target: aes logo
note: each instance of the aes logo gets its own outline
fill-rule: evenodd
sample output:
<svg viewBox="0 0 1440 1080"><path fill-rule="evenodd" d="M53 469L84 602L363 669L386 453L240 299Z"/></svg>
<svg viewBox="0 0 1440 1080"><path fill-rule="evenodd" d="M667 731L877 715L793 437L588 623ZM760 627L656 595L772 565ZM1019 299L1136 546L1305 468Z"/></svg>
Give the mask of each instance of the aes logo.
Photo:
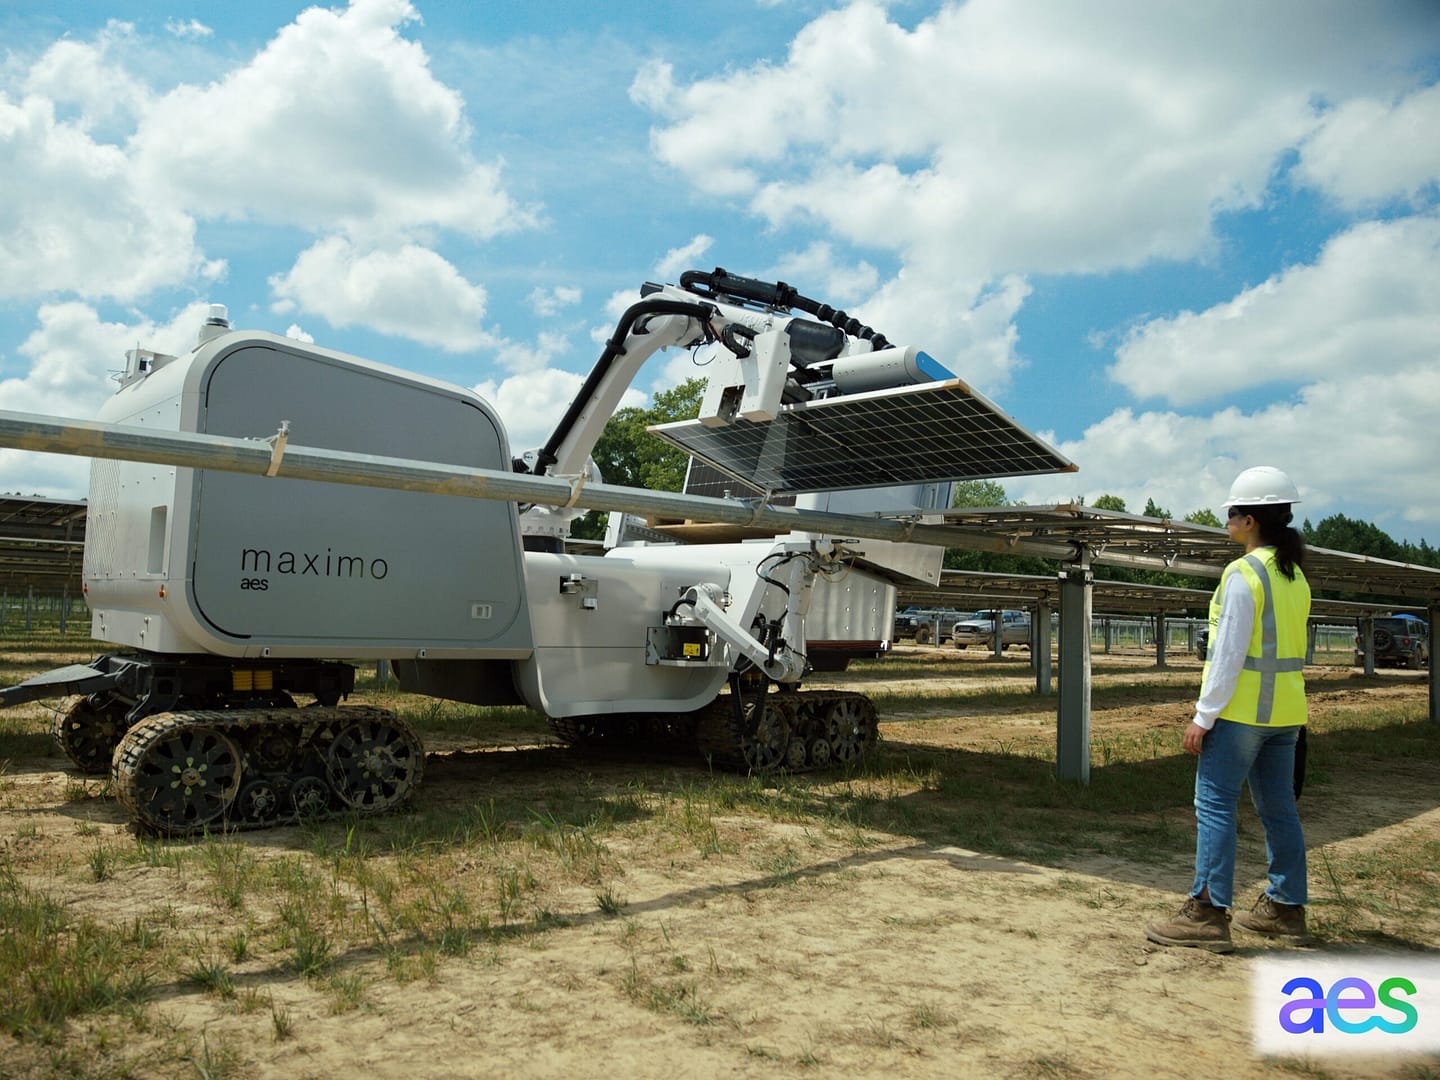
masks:
<svg viewBox="0 0 1440 1080"><path fill-rule="evenodd" d="M1361 977L1343 977L1334 981L1327 990L1314 978L1303 976L1290 979L1281 989L1283 995L1294 995L1279 1009L1279 1021L1284 1030L1293 1034L1324 1034L1327 1021L1334 1031L1346 1034L1360 1034L1373 1030L1399 1035L1414 1029L1419 1019L1414 1000L1417 991L1414 981L1400 976L1388 977L1376 986Z"/></svg>
<svg viewBox="0 0 1440 1080"><path fill-rule="evenodd" d="M1252 1026L1255 1049L1262 1054L1299 1056L1426 1054L1440 1053L1440 960L1432 956L1399 953L1316 956L1290 955L1257 957L1252 970Z"/></svg>

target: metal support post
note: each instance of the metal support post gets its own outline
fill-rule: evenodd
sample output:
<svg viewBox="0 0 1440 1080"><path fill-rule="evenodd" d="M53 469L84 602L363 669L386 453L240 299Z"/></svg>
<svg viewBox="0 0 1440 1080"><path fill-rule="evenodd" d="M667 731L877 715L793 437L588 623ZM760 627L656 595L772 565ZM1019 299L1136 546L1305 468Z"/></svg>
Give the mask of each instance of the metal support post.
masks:
<svg viewBox="0 0 1440 1080"><path fill-rule="evenodd" d="M1359 618L1359 628L1360 644L1363 654L1363 673L1368 676L1373 676L1375 672L1374 657L1375 653L1374 640L1374 618L1371 614Z"/></svg>
<svg viewBox="0 0 1440 1080"><path fill-rule="evenodd" d="M1065 568L1060 575L1060 648L1062 660L1059 673L1057 723L1057 779L1088 784L1090 767L1091 669L1090 635L1093 579L1089 565L1089 551L1082 548L1080 559Z"/></svg>
<svg viewBox="0 0 1440 1080"><path fill-rule="evenodd" d="M1107 655L1111 652L1113 633L1112 622L1109 616L1102 618L1103 646L1103 650ZM1063 646L1063 631L1062 629L1062 648ZM1063 619L1063 606L1062 608L1062 621Z"/></svg>
<svg viewBox="0 0 1440 1080"><path fill-rule="evenodd" d="M1434 646L1436 629L1440 624L1440 600L1431 601L1428 611L1429 645L1430 649L1428 673L1429 691L1429 718L1432 723L1440 724L1440 686L1435 678L1436 660L1434 654Z"/></svg>
<svg viewBox="0 0 1440 1080"><path fill-rule="evenodd" d="M1051 609L1048 601L1042 601L1037 606L1032 618L1031 646L1032 656L1032 666L1035 673L1037 694L1046 695L1051 694L1051 650L1052 642Z"/></svg>
<svg viewBox="0 0 1440 1080"><path fill-rule="evenodd" d="M1166 666L1166 616L1163 610L1156 613L1154 621L1156 644L1156 667L1163 670Z"/></svg>
<svg viewBox="0 0 1440 1080"><path fill-rule="evenodd" d="M1318 625L1311 621L1307 627L1307 647L1304 661L1306 665L1313 665L1318 634Z"/></svg>
<svg viewBox="0 0 1440 1080"><path fill-rule="evenodd" d="M1003 628L1003 617L1004 613L1000 608L992 609L992 647L993 655L997 658L1002 657L1004 651Z"/></svg>

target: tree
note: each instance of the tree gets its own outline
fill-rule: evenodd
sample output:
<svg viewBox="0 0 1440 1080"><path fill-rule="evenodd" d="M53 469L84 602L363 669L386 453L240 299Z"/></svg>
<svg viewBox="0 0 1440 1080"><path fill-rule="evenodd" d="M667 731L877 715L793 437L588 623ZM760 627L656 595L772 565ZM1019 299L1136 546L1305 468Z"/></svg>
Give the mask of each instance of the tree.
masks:
<svg viewBox="0 0 1440 1080"><path fill-rule="evenodd" d="M1404 552L1403 547L1372 523L1351 519L1342 514L1336 514L1324 519L1313 529L1307 519L1302 528L1302 534L1307 544L1328 549L1398 561L1403 560Z"/></svg>
<svg viewBox="0 0 1440 1080"><path fill-rule="evenodd" d="M1184 518L1184 522L1213 527L1223 527L1223 522L1217 517L1213 511L1207 508L1194 510Z"/></svg>
<svg viewBox="0 0 1440 1080"><path fill-rule="evenodd" d="M1003 486L994 480L977 479L954 482L951 507L964 508L1001 507L1010 504L1007 494Z"/></svg>
<svg viewBox="0 0 1440 1080"><path fill-rule="evenodd" d="M696 418L707 386L703 378L691 378L670 390L657 392L649 408L628 407L617 410L605 426L591 454L606 483L662 491L679 491L683 489L689 457L685 452L651 435L646 429L652 425ZM601 539L604 534L606 513L591 511L573 525L572 534L584 539Z"/></svg>
<svg viewBox="0 0 1440 1080"><path fill-rule="evenodd" d="M1107 493L1100 496L1093 505L1095 509L1119 512L1126 512L1126 504L1124 499Z"/></svg>
<svg viewBox="0 0 1440 1080"><path fill-rule="evenodd" d="M1173 515L1170 510L1160 508L1152 498L1147 498L1146 506L1142 513L1146 517L1167 520L1173 520Z"/></svg>
<svg viewBox="0 0 1440 1080"><path fill-rule="evenodd" d="M607 483L653 490L679 491L683 489L688 459L685 452L654 437L645 429L653 425L694 418L698 415L706 384L702 378L692 378L670 390L657 392L649 408L630 407L619 409L607 423L591 454Z"/></svg>
<svg viewBox="0 0 1440 1080"><path fill-rule="evenodd" d="M1045 575L1053 575L1054 569L1047 561L1038 558L949 547L945 553L943 565L946 569L974 572ZM977 479L954 482L951 507L960 508L986 508L1010 506L1011 502L1003 486L994 480Z"/></svg>

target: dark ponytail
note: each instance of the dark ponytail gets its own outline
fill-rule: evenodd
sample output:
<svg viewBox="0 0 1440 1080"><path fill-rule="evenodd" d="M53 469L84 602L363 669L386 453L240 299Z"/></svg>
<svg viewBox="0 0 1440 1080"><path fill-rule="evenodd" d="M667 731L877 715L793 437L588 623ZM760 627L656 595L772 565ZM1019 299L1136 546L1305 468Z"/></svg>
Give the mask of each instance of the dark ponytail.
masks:
<svg viewBox="0 0 1440 1080"><path fill-rule="evenodd" d="M1257 522L1261 544L1276 548L1276 566L1286 578L1293 581L1296 567L1303 568L1305 557L1305 545L1302 535L1290 525L1293 518L1289 504L1264 504L1239 508L1242 512L1253 516Z"/></svg>

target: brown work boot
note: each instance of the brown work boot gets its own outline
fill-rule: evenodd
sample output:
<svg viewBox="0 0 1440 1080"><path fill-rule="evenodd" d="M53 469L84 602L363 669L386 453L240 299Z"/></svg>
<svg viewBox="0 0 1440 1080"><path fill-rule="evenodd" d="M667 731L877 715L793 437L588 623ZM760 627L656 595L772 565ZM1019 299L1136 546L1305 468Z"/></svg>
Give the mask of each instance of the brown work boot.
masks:
<svg viewBox="0 0 1440 1080"><path fill-rule="evenodd" d="M1286 904L1273 900L1267 893L1262 893L1251 911L1235 914L1234 921L1236 925L1248 931L1272 937L1283 937L1302 943L1310 941L1306 926L1305 910L1303 906Z"/></svg>
<svg viewBox="0 0 1440 1080"><path fill-rule="evenodd" d="M1202 948L1217 953L1227 953L1233 951L1229 925L1230 917L1226 909L1213 906L1195 897L1189 897L1176 916L1164 923L1151 923L1146 926L1146 936L1150 941L1164 945Z"/></svg>

